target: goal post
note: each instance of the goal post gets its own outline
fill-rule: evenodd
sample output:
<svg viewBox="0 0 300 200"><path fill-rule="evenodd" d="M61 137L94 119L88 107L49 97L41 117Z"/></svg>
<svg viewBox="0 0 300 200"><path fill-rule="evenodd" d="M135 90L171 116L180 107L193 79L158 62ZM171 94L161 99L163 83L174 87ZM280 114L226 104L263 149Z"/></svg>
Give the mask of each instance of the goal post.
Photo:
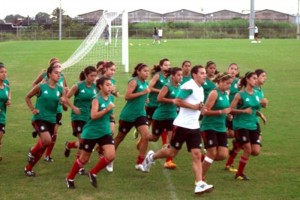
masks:
<svg viewBox="0 0 300 200"><path fill-rule="evenodd" d="M85 67L91 65L96 66L97 62L101 61L113 61L116 65L117 71L122 71L129 72L128 47L128 13L125 11L116 12L108 11L104 11L103 14L88 35L70 57L66 61L62 63L62 70L67 73L75 73L79 74Z"/></svg>

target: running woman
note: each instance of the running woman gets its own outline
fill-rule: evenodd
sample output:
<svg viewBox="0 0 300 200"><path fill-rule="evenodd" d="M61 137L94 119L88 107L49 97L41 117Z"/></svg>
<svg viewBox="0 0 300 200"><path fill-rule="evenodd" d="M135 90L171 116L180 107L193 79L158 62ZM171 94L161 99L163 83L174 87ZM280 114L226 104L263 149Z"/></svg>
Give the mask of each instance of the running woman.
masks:
<svg viewBox="0 0 300 200"><path fill-rule="evenodd" d="M95 166L90 170L88 174L90 182L93 187L97 187L97 179L96 179L98 172L105 168L108 164L114 160L115 156L115 149L111 131L109 124L110 124L110 117L115 106L110 95L112 90L112 84L109 77L103 77L98 79L96 84L99 91L99 95L95 98L92 101L91 113L90 118L84 127L81 136L80 146L81 152L80 157L76 159L66 179L67 187L71 189L75 189L74 179L79 170L88 162L91 156L93 149L97 143L103 150L104 156L100 158Z"/></svg>
<svg viewBox="0 0 300 200"><path fill-rule="evenodd" d="M187 60L183 61L181 68L182 68L182 73L183 75L181 83L180 83L181 85L188 81L192 78L191 75L190 70L191 72L191 61Z"/></svg>
<svg viewBox="0 0 300 200"><path fill-rule="evenodd" d="M69 99L65 95L64 88L57 84L60 79L60 67L56 65L51 65L47 70L47 75L48 81L39 84L33 87L27 94L25 98L26 103L33 115L32 120L32 124L36 132L40 137L37 143L34 147L30 148L28 155L28 163L25 168L24 173L28 176L35 176L35 173L32 169L42 156L46 149L52 142L52 137L54 132L56 121L57 108L60 102L64 103L72 108L75 113L79 114L80 110L71 103ZM31 98L37 96L35 108L33 105Z"/></svg>
<svg viewBox="0 0 300 200"><path fill-rule="evenodd" d="M121 112L119 119L119 131L117 135L114 139L115 143L116 150L120 144L134 125L137 130L141 136L139 151L135 167L137 171L138 170L143 171L142 164L146 154L148 146L149 130L148 121L146 115L145 109L144 109L148 94L150 91L147 81L146 81L149 75L149 70L147 65L143 63L139 63L134 69L134 71L132 75L132 79L129 80L125 95L125 100L127 101Z"/></svg>
<svg viewBox="0 0 300 200"><path fill-rule="evenodd" d="M6 118L6 114L7 106L10 106L11 102L11 93L9 85L6 83L9 83L7 79L7 71L5 66L1 61L0 66L0 162L3 159L1 155L2 141L3 137L5 133Z"/></svg>
<svg viewBox="0 0 300 200"><path fill-rule="evenodd" d="M207 100L205 104L206 109L203 114L203 118L201 124L201 133L204 144L205 145L206 153L205 157L202 163L202 174L204 181L207 172L209 168L214 161L220 161L225 159L228 155L228 145L226 131L226 116L230 113L231 109L229 108L230 104L229 99L227 92L230 86L233 79L230 74L226 72L217 75L213 80L216 84L216 88L211 91L208 96Z"/></svg>
<svg viewBox="0 0 300 200"><path fill-rule="evenodd" d="M88 66L81 72L79 77L80 81L72 86L70 90L68 91L67 98L74 96L74 105L80 109L80 114L76 114L73 110L71 113L71 117L73 133L74 136L77 137L77 141L67 141L65 144L65 151L64 153L65 157L69 157L71 149L77 149L77 159L80 155L79 145L83 128L86 123L90 117L91 104L93 99L97 93L97 89L94 83L97 75L96 68L92 66Z"/></svg>
<svg viewBox="0 0 300 200"><path fill-rule="evenodd" d="M158 107L155 111L153 115L152 130L152 134L149 139L149 141L157 141L162 133L166 131L168 135L168 139L165 148L169 148L170 141L173 134L173 122L177 115L177 107L175 104L175 99L180 90L180 83L182 79L182 69L178 67L175 67L170 70L171 79L170 77L170 82L165 85L161 90L158 95L157 99L159 103ZM164 168L171 169L175 169L177 166L169 156L164 164Z"/></svg>

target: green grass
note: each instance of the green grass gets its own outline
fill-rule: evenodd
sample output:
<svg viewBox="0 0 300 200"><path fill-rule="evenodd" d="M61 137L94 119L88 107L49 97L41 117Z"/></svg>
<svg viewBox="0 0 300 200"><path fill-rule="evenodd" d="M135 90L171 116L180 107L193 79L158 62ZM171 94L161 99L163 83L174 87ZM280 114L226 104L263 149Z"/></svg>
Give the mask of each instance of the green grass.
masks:
<svg viewBox="0 0 300 200"><path fill-rule="evenodd" d="M12 104L7 113L6 135L3 139L3 147L1 153L4 158L0 163L0 199L79 199L195 199L200 197L193 195L194 179L191 167L191 157L184 147L175 160L178 165L178 169L171 171L162 169L163 161L157 161L148 175L134 170L137 152L135 148L135 142L130 134L119 147L115 163L115 171L110 174L104 170L99 173L98 178L99 189L93 189L86 176L76 176L76 190L67 190L64 180L75 159L75 151L67 160L63 155L64 141L74 139L71 133L69 111L63 114L63 125L59 128L58 139L53 154L54 162L49 164L41 160L34 169L38 177L32 178L24 176L23 171L26 162L28 149L37 141L31 137L31 113L25 104L24 97L31 87L31 83L42 70L46 68L49 58L58 57L63 61L67 59L81 42L79 41L20 41L0 43L0 61L6 64L12 91ZM191 60L193 65L200 64L204 65L207 61L212 60L216 62L219 71L225 71L230 63L235 62L239 65L241 74L257 68L266 69L268 78L264 87L265 95L269 100L269 106L264 112L268 119L267 125L262 127L263 137L263 147L261 153L258 157L251 157L246 168L246 173L252 179L248 182L238 182L233 179L234 175L223 170L224 162L215 162L209 171L207 177L209 183L216 187L212 193L202 195L203 199L300 199L299 185L300 181L299 158L300 150L299 145L300 107L298 101L300 96L298 90L300 83L299 57L300 47L300 41L294 40L263 40L261 44L252 44L247 40L170 40L160 45L151 45L152 40L130 40L130 64L131 70L138 62L143 62L151 66L158 63L161 58L169 58L172 66L180 66L183 60ZM119 69L116 77L118 90L123 94L130 76ZM124 98L117 98L115 111L117 118L125 102ZM67 75L69 85L73 84L78 75ZM155 144L151 143L150 148L156 150L160 148L160 142ZM97 159L94 154L87 169L94 165Z"/></svg>

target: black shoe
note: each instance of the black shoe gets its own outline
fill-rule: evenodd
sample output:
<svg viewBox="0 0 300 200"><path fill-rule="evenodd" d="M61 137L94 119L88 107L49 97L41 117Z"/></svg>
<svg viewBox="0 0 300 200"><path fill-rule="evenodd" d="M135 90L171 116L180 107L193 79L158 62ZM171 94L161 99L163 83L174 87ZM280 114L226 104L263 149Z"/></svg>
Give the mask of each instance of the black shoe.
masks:
<svg viewBox="0 0 300 200"><path fill-rule="evenodd" d="M34 171L30 170L27 170L25 167L24 173L25 175L31 177L35 177L36 175Z"/></svg>
<svg viewBox="0 0 300 200"><path fill-rule="evenodd" d="M68 146L68 142L66 142L65 145L65 152L64 153L65 157L69 157L70 153L70 149L68 149L67 144Z"/></svg>
<svg viewBox="0 0 300 200"><path fill-rule="evenodd" d="M70 189L75 189L75 187L74 180L73 180L66 178L66 180L65 180L67 184L67 187Z"/></svg>
<svg viewBox="0 0 300 200"><path fill-rule="evenodd" d="M34 130L32 133L32 137L35 138L37 137L38 134L39 133Z"/></svg>
<svg viewBox="0 0 300 200"><path fill-rule="evenodd" d="M95 175L90 172L88 173L89 179L93 187L97 188L97 182L96 175Z"/></svg>
<svg viewBox="0 0 300 200"><path fill-rule="evenodd" d="M83 175L88 175L85 170L84 168L80 168L78 172L78 174Z"/></svg>
<svg viewBox="0 0 300 200"><path fill-rule="evenodd" d="M31 165L32 164L35 162L35 157L32 153L31 149L29 149L28 156L28 161Z"/></svg>

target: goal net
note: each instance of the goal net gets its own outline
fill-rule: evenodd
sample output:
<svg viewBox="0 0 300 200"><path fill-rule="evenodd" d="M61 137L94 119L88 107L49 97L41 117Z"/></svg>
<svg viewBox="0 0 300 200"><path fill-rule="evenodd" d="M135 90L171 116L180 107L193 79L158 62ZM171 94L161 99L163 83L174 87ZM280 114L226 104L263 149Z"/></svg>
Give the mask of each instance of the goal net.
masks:
<svg viewBox="0 0 300 200"><path fill-rule="evenodd" d="M84 40L74 52L62 65L62 69L65 73L70 74L74 74L78 75L84 68L90 65L96 66L97 62L102 61L112 61L115 63L117 71L123 71L128 72L128 16L127 12L123 11L119 12L114 12L104 11L97 23Z"/></svg>

